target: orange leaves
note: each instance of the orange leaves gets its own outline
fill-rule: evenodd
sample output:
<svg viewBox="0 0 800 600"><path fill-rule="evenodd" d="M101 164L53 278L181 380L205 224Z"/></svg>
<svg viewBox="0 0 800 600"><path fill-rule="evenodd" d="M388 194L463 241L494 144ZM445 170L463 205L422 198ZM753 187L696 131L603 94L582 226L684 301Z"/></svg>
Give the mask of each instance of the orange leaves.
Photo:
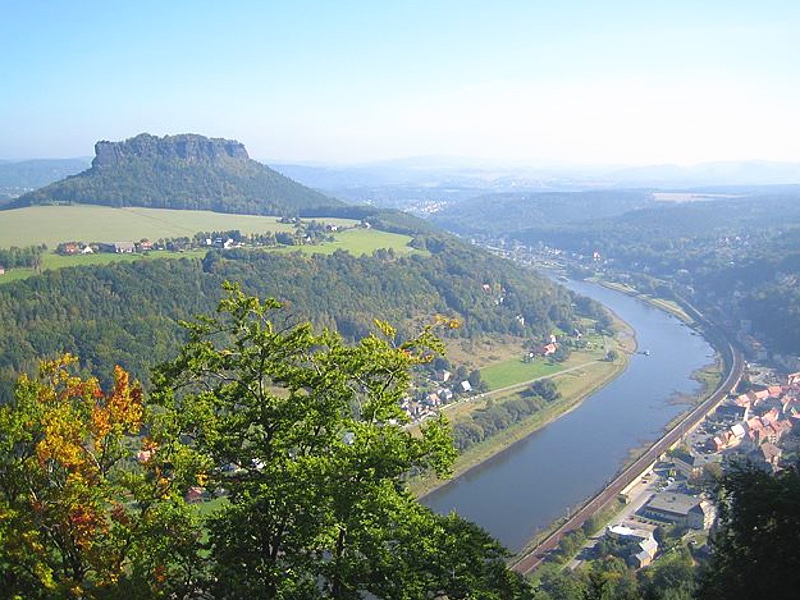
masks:
<svg viewBox="0 0 800 600"><path fill-rule="evenodd" d="M169 452L150 437L142 436L143 430L153 431L150 412L146 410L141 387L120 366L115 369L111 387L104 391L97 380L78 371L76 358L68 355L41 363L37 378L20 376L13 401L0 406L0 494L0 564L16 565L56 597L99 598L95 591L115 584L120 577L149 562L138 542L154 532L149 521L160 509L158 501L173 498L174 466L164 457ZM167 539L172 533L158 530L157 535ZM165 555L172 551L163 546Z"/></svg>
<svg viewBox="0 0 800 600"><path fill-rule="evenodd" d="M115 383L113 391L106 399L106 407L110 414L110 418L113 423L121 425L126 433L137 433L142 424L143 412L143 403L142 390L138 383L131 385L129 378L129 374L117 365L114 372Z"/></svg>
<svg viewBox="0 0 800 600"><path fill-rule="evenodd" d="M81 551L86 552L90 550L95 542L99 534L105 532L108 527L103 514L90 505L83 504L80 504L70 507L68 518L69 518L69 527L75 544Z"/></svg>

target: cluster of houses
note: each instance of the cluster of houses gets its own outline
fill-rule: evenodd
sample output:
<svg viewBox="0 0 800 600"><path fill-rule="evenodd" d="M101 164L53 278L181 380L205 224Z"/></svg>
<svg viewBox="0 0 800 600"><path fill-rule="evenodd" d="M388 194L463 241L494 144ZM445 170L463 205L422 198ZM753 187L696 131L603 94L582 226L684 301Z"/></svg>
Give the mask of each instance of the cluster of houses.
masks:
<svg viewBox="0 0 800 600"><path fill-rule="evenodd" d="M58 253L65 255L92 254L96 252L125 254L149 251L153 249L153 245L148 239L143 239L138 242L127 241L113 242L100 242L88 244L81 242L67 242L59 245L57 249Z"/></svg>
<svg viewBox="0 0 800 600"><path fill-rule="evenodd" d="M670 452L668 465L670 474L690 480L701 475L706 464L721 461L723 454L732 453L746 456L754 465L773 473L781 468L782 449L779 445L781 439L800 423L800 371L788 376L785 384L764 386L764 390L752 390L726 400L699 429L707 434L705 442L687 450L681 449ZM626 557L629 564L637 568L645 567L652 562L658 551L658 545L652 537L652 529L659 524L669 524L696 530L710 530L717 515L713 504L703 497L675 491L670 484L675 480L671 478L666 488L659 486L659 492L651 495L630 519L606 528L606 536L631 543L624 546L631 553Z"/></svg>
<svg viewBox="0 0 800 600"><path fill-rule="evenodd" d="M741 394L718 407L715 416L725 426L707 440L707 450L714 453L731 450L746 454L751 461L769 471L779 470L782 452L778 444L800 421L800 373L789 374L786 385L770 385L765 389Z"/></svg>
<svg viewBox="0 0 800 600"><path fill-rule="evenodd" d="M445 370L436 374L440 384L436 390L425 393L415 399L408 395L401 403L401 407L411 421L420 421L430 417L435 417L442 406L454 401L456 393L468 394L473 391L471 383L467 380L452 382L452 372Z"/></svg>

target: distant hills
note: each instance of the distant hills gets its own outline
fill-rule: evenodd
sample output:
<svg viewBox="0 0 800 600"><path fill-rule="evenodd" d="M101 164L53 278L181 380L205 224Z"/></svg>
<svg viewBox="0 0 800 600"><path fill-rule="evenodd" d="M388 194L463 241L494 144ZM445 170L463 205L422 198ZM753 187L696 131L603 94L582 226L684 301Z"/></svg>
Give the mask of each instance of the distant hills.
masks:
<svg viewBox="0 0 800 600"><path fill-rule="evenodd" d="M89 159L74 158L76 159L41 159L10 161L0 161L0 204L31 191L84 170L89 166Z"/></svg>
<svg viewBox="0 0 800 600"><path fill-rule="evenodd" d="M616 190L630 188L672 191L714 187L749 187L800 184L800 163L760 161L739 161L704 163L693 166L661 165L638 167L575 165L527 165L511 162L502 163L463 158L429 156L352 165L287 164L270 162L276 170L305 185L350 202L402 209L419 214L431 214L445 205L453 205L480 196L491 194L574 192L593 190Z"/></svg>
<svg viewBox="0 0 800 600"><path fill-rule="evenodd" d="M645 190L611 190L610 189L578 192L508 193L483 195L461 202L447 205L431 215L431 220L444 229L465 235L484 234L502 235L534 227L543 227L616 217L631 211L656 205L653 194Z"/></svg>
<svg viewBox="0 0 800 600"><path fill-rule="evenodd" d="M21 196L6 206L13 207L55 203L78 203L114 206L135 206L155 208L190 209L243 214L298 214L323 208L342 206L341 202L310 189L250 158L243 144L236 141L190 134L159 137L144 133L122 142L99 141L95 146L95 156L89 169Z"/></svg>

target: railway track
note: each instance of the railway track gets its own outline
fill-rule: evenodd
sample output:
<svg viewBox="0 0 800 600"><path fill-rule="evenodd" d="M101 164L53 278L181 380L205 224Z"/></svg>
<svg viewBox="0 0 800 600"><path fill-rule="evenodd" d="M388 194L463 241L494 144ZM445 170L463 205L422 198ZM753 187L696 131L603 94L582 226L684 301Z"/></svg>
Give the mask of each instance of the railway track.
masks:
<svg viewBox="0 0 800 600"><path fill-rule="evenodd" d="M564 536L582 526L584 522L617 496L621 491L645 472L650 465L700 423L738 384L743 373L745 364L741 353L733 347L719 328L705 318L700 312L687 302L681 303L696 322L703 328L705 337L721 354L727 368L726 377L710 396L687 414L629 466L621 471L605 488L586 502L583 506L536 546L518 557L511 565L512 570L524 575L529 574L556 548Z"/></svg>

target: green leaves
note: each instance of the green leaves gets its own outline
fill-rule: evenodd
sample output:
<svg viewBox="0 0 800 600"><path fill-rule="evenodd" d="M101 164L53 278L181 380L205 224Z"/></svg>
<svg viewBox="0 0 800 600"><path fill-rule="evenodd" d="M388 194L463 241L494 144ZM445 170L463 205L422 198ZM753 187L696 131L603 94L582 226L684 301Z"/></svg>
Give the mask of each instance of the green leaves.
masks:
<svg viewBox="0 0 800 600"><path fill-rule="evenodd" d="M410 369L442 349L430 328L415 338L395 344L396 329L376 320L380 335L369 335L351 346L329 330L315 333L307 323L278 329L271 318L279 303L245 296L238 285L227 284L217 315L188 324L190 339L177 359L159 369L155 394L191 451L209 462L209 488L227 490L228 505L209 521L213 594L223 598L257 594L273 597L314 597L357 598L366 590L387 598L424 598L454 587L430 571L431 558L448 550L454 539L436 536L441 527L438 517L412 499L403 482L411 469L448 475L455 456L449 424L442 418L427 423L418 437L410 435L399 404L411 385ZM485 546L492 577L506 572L498 545ZM464 577L489 577L490 572L460 572L454 577L469 589ZM422 555L413 548L424 539L434 544ZM401 571L403 586L389 584ZM484 545L473 551L476 557L484 557ZM455 516L447 524L461 523Z"/></svg>

